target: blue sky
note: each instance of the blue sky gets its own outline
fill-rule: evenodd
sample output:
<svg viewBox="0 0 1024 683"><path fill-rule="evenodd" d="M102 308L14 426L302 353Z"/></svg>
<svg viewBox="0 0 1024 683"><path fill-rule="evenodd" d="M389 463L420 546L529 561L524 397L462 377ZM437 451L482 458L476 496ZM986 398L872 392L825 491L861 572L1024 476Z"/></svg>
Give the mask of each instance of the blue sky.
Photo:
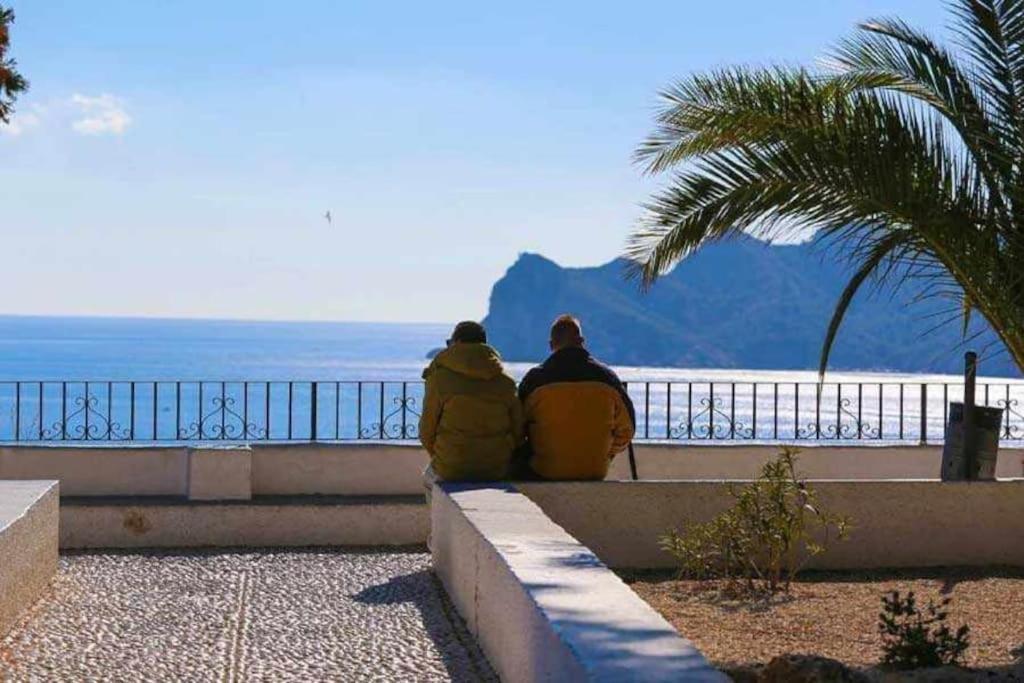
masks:
<svg viewBox="0 0 1024 683"><path fill-rule="evenodd" d="M0 273L1 313L391 321L444 321L484 315L491 285L523 251L538 251L565 265L598 264L616 257L644 198L656 186L631 164L631 151L649 129L658 88L688 73L731 64L810 63L862 18L895 14L934 32L944 32L948 17L938 0L735 0L731 2L350 2L299 0L291 3L130 0L4 0L17 11L11 50L33 87L21 100L12 126L0 132L0 234L6 253ZM333 226L321 217L330 208Z"/></svg>

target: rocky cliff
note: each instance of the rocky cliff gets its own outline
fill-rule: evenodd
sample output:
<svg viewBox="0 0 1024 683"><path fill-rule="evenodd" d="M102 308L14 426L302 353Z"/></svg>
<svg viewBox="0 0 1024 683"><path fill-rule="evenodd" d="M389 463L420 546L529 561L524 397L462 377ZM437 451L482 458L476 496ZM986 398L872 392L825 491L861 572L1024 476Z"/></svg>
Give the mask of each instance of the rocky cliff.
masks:
<svg viewBox="0 0 1024 683"><path fill-rule="evenodd" d="M820 345L834 304L849 275L844 266L814 245L769 246L750 238L709 245L667 274L646 294L625 277L623 260L587 268L564 268L540 255L524 253L493 287L486 323L490 339L508 361L536 361L546 356L547 329L556 315L567 312L581 317L589 346L602 360L619 365L769 369L816 369ZM873 293L866 286L849 312L832 355L832 369L961 372L963 348L957 322L930 333L952 302L935 300L908 307L914 291ZM1007 354L997 352L982 364L984 375L1019 376Z"/></svg>

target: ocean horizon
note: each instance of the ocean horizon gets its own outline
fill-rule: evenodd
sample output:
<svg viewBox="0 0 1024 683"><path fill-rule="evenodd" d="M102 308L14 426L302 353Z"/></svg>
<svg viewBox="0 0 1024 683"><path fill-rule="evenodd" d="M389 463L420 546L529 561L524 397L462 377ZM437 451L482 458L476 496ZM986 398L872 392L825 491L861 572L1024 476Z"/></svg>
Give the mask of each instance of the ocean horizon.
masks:
<svg viewBox="0 0 1024 683"><path fill-rule="evenodd" d="M122 317L0 315L0 381L192 381L197 380L314 381L413 381L418 380L432 350L443 346L452 325L448 323L290 321L264 320ZM740 368L691 368L644 366L615 366L626 381L737 382L816 382L815 370L751 370ZM961 377L947 374L838 370L829 372L825 380L832 382L958 382ZM536 358L507 365L516 378L547 355L544 330L538 330ZM982 375L987 380L1012 383L1020 379Z"/></svg>

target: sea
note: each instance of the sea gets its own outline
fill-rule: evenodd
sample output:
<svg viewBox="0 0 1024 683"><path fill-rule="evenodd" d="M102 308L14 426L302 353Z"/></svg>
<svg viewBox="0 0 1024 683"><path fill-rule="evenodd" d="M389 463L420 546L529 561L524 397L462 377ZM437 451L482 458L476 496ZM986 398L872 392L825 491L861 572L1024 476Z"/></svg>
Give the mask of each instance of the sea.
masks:
<svg viewBox="0 0 1024 683"><path fill-rule="evenodd" d="M311 381L411 381L419 379L431 351L443 346L452 326L444 323L290 322L125 318L0 316L0 381L171 381L188 380ZM720 382L816 382L815 371L642 367L615 367L624 381ZM963 377L937 374L835 371L828 374L829 382L960 382ZM508 363L509 371L518 378L534 363ZM547 353L541 332L534 362L539 362ZM1012 382L1018 380L992 377L990 382Z"/></svg>
<svg viewBox="0 0 1024 683"><path fill-rule="evenodd" d="M0 316L0 440L118 436L146 440L144 415L157 406L149 434L156 440L188 434L191 425L198 436L230 437L231 420L245 407L246 415L237 419L243 439L250 427L265 436L293 436L291 412L309 411L311 382L317 382L321 413L335 412L334 424L321 414L324 430L343 437L343 426L360 416L350 436L384 435L401 420L400 437L412 437L419 378L432 350L443 346L451 326L431 323L279 322L118 318ZM818 389L815 371L642 367L616 367L637 406L639 435L648 438L835 438L919 440L922 435L941 438L949 401L962 397L962 377L952 375L840 371L828 373L824 389ZM1024 381L982 376L979 401L1005 408L1007 436L1024 436ZM519 379L533 363L508 363L509 372ZM272 426L260 424L258 405L272 405L264 419ZM537 362L546 355L542 334L538 335Z"/></svg>

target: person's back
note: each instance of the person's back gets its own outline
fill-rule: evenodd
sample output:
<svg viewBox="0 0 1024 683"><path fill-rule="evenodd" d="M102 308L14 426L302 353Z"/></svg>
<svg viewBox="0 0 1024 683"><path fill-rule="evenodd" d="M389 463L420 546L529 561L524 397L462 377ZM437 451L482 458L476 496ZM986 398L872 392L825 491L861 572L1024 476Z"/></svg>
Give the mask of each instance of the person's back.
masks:
<svg viewBox="0 0 1024 683"><path fill-rule="evenodd" d="M579 322L570 316L561 316L551 328L552 354L544 363L528 372L520 386L519 395L524 406L530 450L529 467L533 474L545 479L602 479L606 476L611 459L628 445L633 436L635 420L633 405L621 382L614 372L594 359L585 348Z"/></svg>
<svg viewBox="0 0 1024 683"><path fill-rule="evenodd" d="M486 337L482 327L475 323L459 323L447 348L439 353L424 372L426 383L423 412L419 424L420 440L430 455L432 469L439 479L454 481L488 481L501 479L505 476L512 453L522 439L522 417L514 380L505 373L498 353L485 343Z"/></svg>

